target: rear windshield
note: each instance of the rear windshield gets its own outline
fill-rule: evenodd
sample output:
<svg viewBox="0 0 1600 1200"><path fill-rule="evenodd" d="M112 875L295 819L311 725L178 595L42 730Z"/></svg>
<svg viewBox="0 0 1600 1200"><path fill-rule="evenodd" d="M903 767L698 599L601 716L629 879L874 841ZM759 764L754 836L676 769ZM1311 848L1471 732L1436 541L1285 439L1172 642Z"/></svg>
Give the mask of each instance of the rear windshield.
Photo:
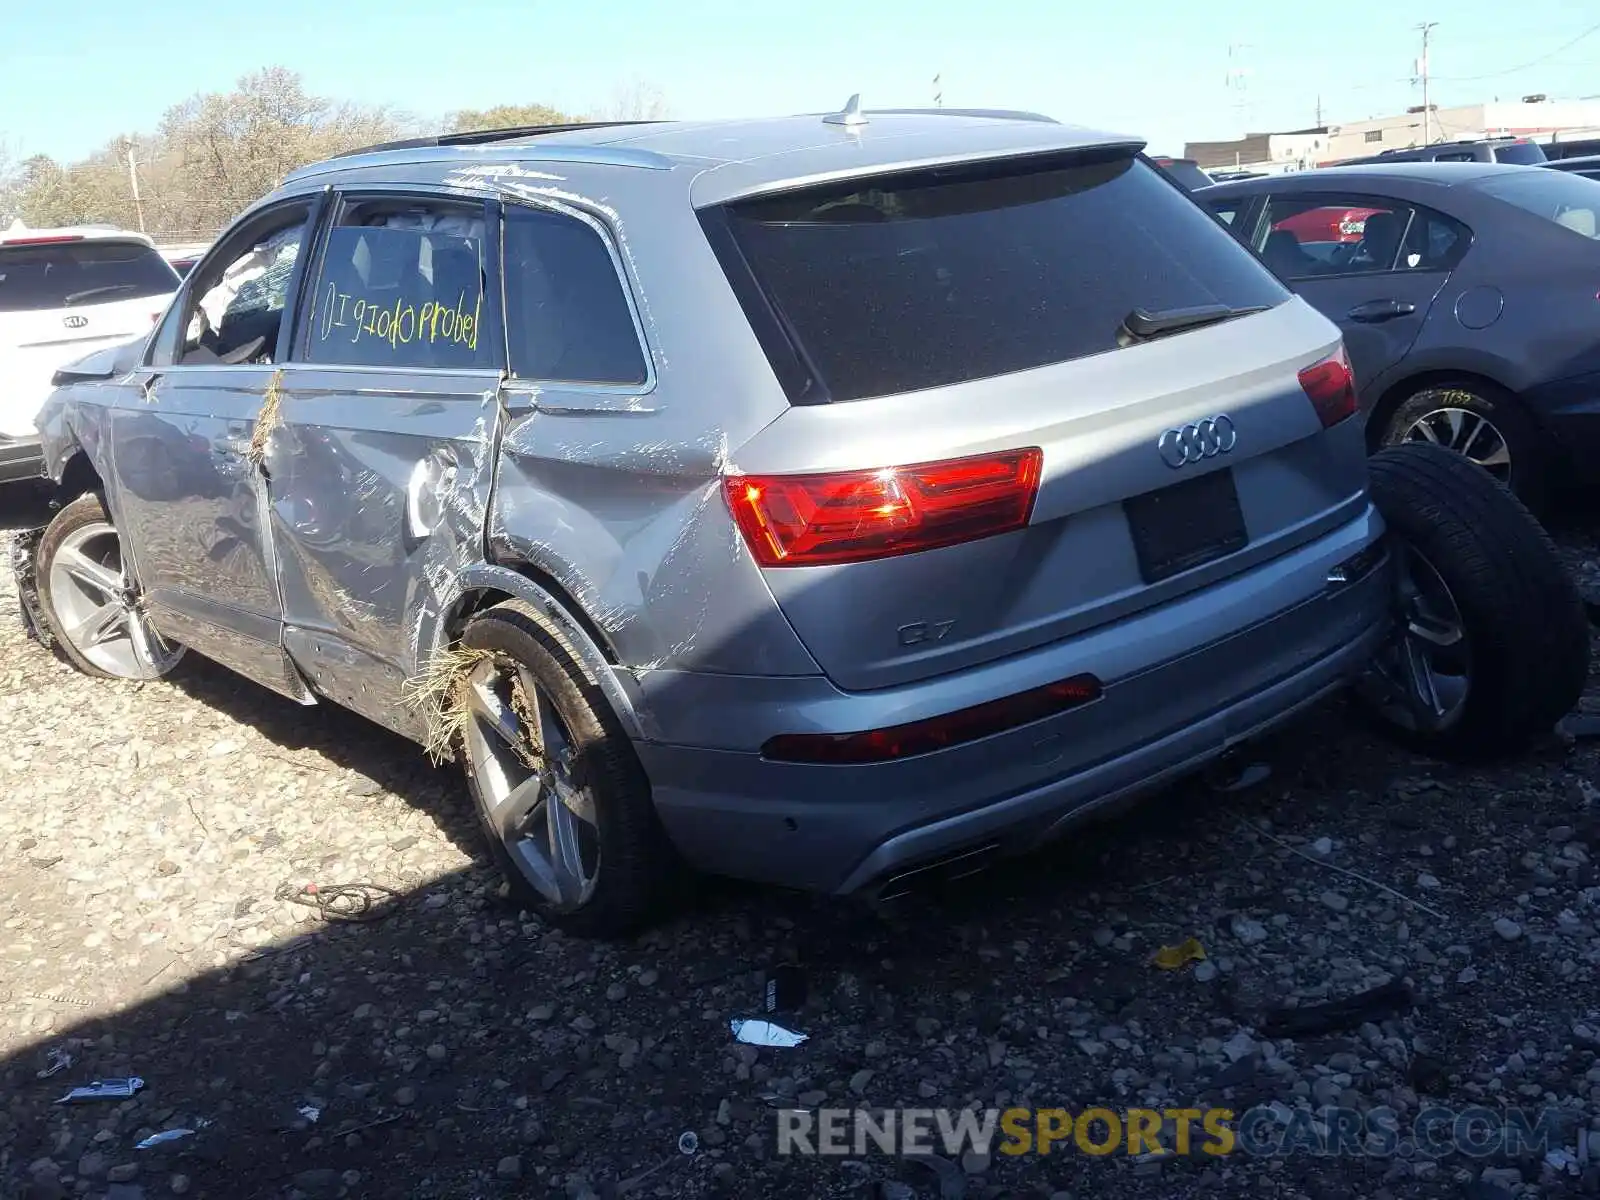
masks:
<svg viewBox="0 0 1600 1200"><path fill-rule="evenodd" d="M1600 238L1600 182L1576 174L1544 169L1539 171L1511 172L1479 182L1481 190L1503 201L1592 240Z"/></svg>
<svg viewBox="0 0 1600 1200"><path fill-rule="evenodd" d="M48 310L170 294L178 288L178 278L158 252L143 243L95 239L79 242L0 246L0 311Z"/></svg>
<svg viewBox="0 0 1600 1200"><path fill-rule="evenodd" d="M1291 294L1201 208L1144 162L1120 154L1110 158L939 170L839 185L732 206L732 231L750 268L834 400L848 400L954 384L1117 350L1122 322L1135 308L1154 312L1199 306L1273 307Z"/></svg>
<svg viewBox="0 0 1600 1200"><path fill-rule="evenodd" d="M1498 162L1522 165L1537 165L1547 161L1547 157L1541 147L1536 143L1523 143L1519 142L1495 147L1495 158Z"/></svg>

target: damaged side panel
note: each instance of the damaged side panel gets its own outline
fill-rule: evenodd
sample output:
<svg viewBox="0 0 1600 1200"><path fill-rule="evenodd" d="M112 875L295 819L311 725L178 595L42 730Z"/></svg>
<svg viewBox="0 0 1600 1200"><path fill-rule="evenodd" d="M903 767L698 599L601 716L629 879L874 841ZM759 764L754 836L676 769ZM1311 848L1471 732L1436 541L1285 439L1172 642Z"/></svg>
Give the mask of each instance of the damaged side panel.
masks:
<svg viewBox="0 0 1600 1200"><path fill-rule="evenodd" d="M370 371L303 365L286 381L279 424L266 448L274 548L278 559L285 619L284 644L316 692L416 741L428 740L426 714L404 702L406 683L427 665L417 643L423 623L456 602L461 571L482 561L498 410L498 373Z"/></svg>
<svg viewBox="0 0 1600 1200"><path fill-rule="evenodd" d="M809 676L819 669L783 618L738 536L721 495L721 480L733 451L788 406L685 196L682 170L594 173L572 165L560 186L522 179L497 181L508 210L520 204L576 215L603 236L625 290L651 369L638 388L514 380L506 389L506 416L489 528L490 561L530 567L553 580L598 629L623 670L668 669ZM507 331L515 374L519 338L538 339L540 330L519 330L513 321ZM505 284L509 298L522 283L508 265Z"/></svg>

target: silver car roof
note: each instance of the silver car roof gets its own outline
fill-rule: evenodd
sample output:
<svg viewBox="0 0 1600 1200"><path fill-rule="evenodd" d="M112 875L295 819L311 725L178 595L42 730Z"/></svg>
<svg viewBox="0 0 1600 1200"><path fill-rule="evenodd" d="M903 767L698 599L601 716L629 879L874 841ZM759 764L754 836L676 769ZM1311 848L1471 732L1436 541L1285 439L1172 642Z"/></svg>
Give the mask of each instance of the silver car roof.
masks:
<svg viewBox="0 0 1600 1200"><path fill-rule="evenodd" d="M307 184L332 184L339 175L358 173L369 181L380 175L415 183L440 183L468 168L493 169L559 164L646 170L688 169L690 201L697 208L847 177L937 165L1104 146L1143 147L1143 139L1058 122L1033 114L997 110L863 110L860 123L842 123L836 114L696 122L660 122L572 128L468 144L412 144L351 154L304 167L287 177L283 190L302 191Z"/></svg>

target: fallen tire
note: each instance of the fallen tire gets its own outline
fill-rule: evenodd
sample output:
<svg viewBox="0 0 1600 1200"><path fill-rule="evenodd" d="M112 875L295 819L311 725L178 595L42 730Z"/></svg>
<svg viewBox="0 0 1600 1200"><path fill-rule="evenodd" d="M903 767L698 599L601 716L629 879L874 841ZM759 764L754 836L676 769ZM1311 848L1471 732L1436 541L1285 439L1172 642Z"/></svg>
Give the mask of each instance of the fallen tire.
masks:
<svg viewBox="0 0 1600 1200"><path fill-rule="evenodd" d="M1452 760L1495 757L1523 750L1575 706L1584 688L1589 668L1589 631L1582 601L1542 526L1510 491L1465 457L1435 445L1412 442L1385 448L1370 459L1370 494L1390 529L1395 560L1396 628L1357 691L1385 727L1413 749Z"/></svg>

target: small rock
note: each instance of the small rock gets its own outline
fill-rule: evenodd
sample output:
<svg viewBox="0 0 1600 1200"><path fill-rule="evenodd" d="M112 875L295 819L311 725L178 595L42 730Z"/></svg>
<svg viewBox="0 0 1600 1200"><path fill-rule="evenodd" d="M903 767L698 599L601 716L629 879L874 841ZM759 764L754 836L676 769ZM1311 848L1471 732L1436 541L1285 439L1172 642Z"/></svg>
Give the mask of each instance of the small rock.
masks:
<svg viewBox="0 0 1600 1200"><path fill-rule="evenodd" d="M125 1183L130 1182L137 1177L140 1171L140 1164L130 1162L116 1165L110 1168L106 1175L109 1183Z"/></svg>
<svg viewBox="0 0 1600 1200"><path fill-rule="evenodd" d="M1553 844L1560 844L1570 841L1575 834L1572 826L1560 825L1547 830L1546 839Z"/></svg>
<svg viewBox="0 0 1600 1200"><path fill-rule="evenodd" d="M415 1088L408 1085L397 1089L394 1094L394 1102L402 1107L408 1107L415 1103L417 1095Z"/></svg>
<svg viewBox="0 0 1600 1200"><path fill-rule="evenodd" d="M499 1161L496 1168L496 1177L502 1180L513 1181L521 1179L523 1170L520 1156L506 1156Z"/></svg>
<svg viewBox="0 0 1600 1200"><path fill-rule="evenodd" d="M1348 910L1350 902L1348 898L1339 892L1328 890L1321 893L1320 902L1335 913L1343 913Z"/></svg>
<svg viewBox="0 0 1600 1200"><path fill-rule="evenodd" d="M318 1168L300 1172L293 1177L293 1183L296 1189L312 1197L329 1198L337 1196L342 1185L339 1172L331 1168Z"/></svg>
<svg viewBox="0 0 1600 1200"><path fill-rule="evenodd" d="M627 996L627 989L625 985L619 982L610 985L606 992L606 999L611 1002L615 1002L620 1001Z"/></svg>
<svg viewBox="0 0 1600 1200"><path fill-rule="evenodd" d="M1507 941L1514 941L1521 937L1523 932L1522 928L1517 922L1505 917L1495 919L1493 926L1495 932L1503 939Z"/></svg>
<svg viewBox="0 0 1600 1200"><path fill-rule="evenodd" d="M825 1090L815 1089L799 1093L797 1100L800 1105L807 1108L819 1106L825 1102L828 1094Z"/></svg>
<svg viewBox="0 0 1600 1200"><path fill-rule="evenodd" d="M547 1022L554 1018L555 1010L551 1004L539 1004L530 1009L528 1015L530 1019L539 1022Z"/></svg>
<svg viewBox="0 0 1600 1200"><path fill-rule="evenodd" d="M858 1095L863 1094L874 1073L872 1069L862 1069L854 1073L849 1080L849 1086L851 1091Z"/></svg>
<svg viewBox="0 0 1600 1200"><path fill-rule="evenodd" d="M445 1046L439 1043L429 1044L426 1050L426 1054L429 1060L436 1062L441 1062L446 1059L448 1052Z"/></svg>
<svg viewBox="0 0 1600 1200"><path fill-rule="evenodd" d="M966 1174L974 1176L984 1174L989 1170L991 1163L990 1155L976 1151L968 1151L961 1156L961 1167Z"/></svg>
<svg viewBox="0 0 1600 1200"><path fill-rule="evenodd" d="M1196 964L1193 971L1193 977L1197 982L1206 983L1215 979L1218 974L1218 968L1215 963L1208 959Z"/></svg>
<svg viewBox="0 0 1600 1200"><path fill-rule="evenodd" d="M638 984L643 987L650 987L655 985L659 979L659 973L654 969L647 968L641 971L637 977Z"/></svg>
<svg viewBox="0 0 1600 1200"><path fill-rule="evenodd" d="M1327 857L1332 854L1334 847L1332 839L1325 836L1317 839L1311 844L1311 849L1313 853L1321 857Z"/></svg>
<svg viewBox="0 0 1600 1200"><path fill-rule="evenodd" d="M1115 935L1113 931L1108 928L1103 927L1095 930L1092 936L1095 945L1102 948L1109 947L1115 939Z"/></svg>
<svg viewBox="0 0 1600 1200"><path fill-rule="evenodd" d="M77 1174L84 1179L95 1179L105 1174L108 1167L105 1155L95 1152L89 1152L81 1156L77 1165Z"/></svg>
<svg viewBox="0 0 1600 1200"><path fill-rule="evenodd" d="M1243 915L1234 915L1231 924L1233 936L1246 945L1254 945L1267 940L1268 932L1265 926L1259 921Z"/></svg>
<svg viewBox="0 0 1600 1200"><path fill-rule="evenodd" d="M1417 879L1418 886L1426 890L1437 890L1441 885L1439 879L1433 875L1425 872L1418 874Z"/></svg>
<svg viewBox="0 0 1600 1200"><path fill-rule="evenodd" d="M900 1181L888 1180L880 1183L879 1192L879 1200L916 1200L916 1194L910 1186Z"/></svg>
<svg viewBox="0 0 1600 1200"><path fill-rule="evenodd" d="M191 1180L188 1175L180 1173L172 1176L169 1182L169 1188L176 1195L184 1195L190 1190Z"/></svg>

